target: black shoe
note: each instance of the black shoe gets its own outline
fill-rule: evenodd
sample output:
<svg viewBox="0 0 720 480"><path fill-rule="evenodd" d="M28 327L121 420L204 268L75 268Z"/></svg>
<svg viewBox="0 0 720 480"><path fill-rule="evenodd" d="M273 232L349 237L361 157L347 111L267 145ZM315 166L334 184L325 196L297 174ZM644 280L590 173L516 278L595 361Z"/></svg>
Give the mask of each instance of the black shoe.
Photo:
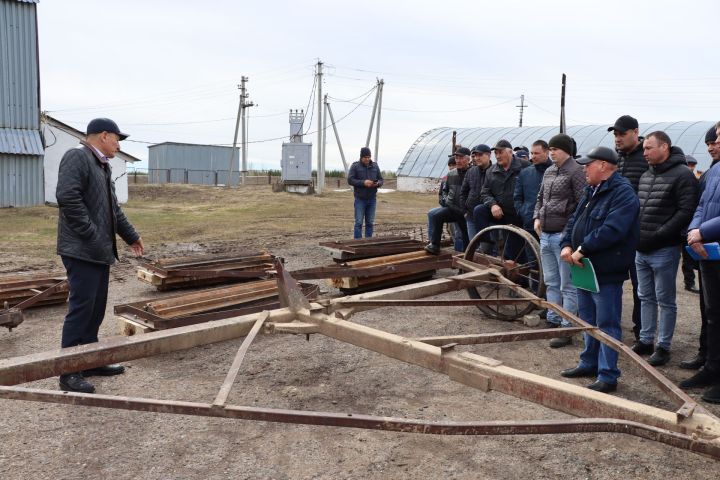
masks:
<svg viewBox="0 0 720 480"><path fill-rule="evenodd" d="M657 347L652 355L648 358L647 363L653 366L660 366L664 365L668 363L670 359L670 352L662 347Z"/></svg>
<svg viewBox="0 0 720 480"><path fill-rule="evenodd" d="M714 385L709 388L702 394L701 399L706 402L716 404L720 404L720 383Z"/></svg>
<svg viewBox="0 0 720 480"><path fill-rule="evenodd" d="M715 374L708 371L707 369L703 368L691 377L679 382L678 386L682 389L704 388L720 383L720 378Z"/></svg>
<svg viewBox="0 0 720 480"><path fill-rule="evenodd" d="M83 376L79 373L63 374L59 378L59 386L61 390L66 391L88 393L95 393L95 388L92 384L85 380Z"/></svg>
<svg viewBox="0 0 720 480"><path fill-rule="evenodd" d="M692 285L685 285L685 290L690 292L692 293L699 294L700 292L700 290L694 286L694 284Z"/></svg>
<svg viewBox="0 0 720 480"><path fill-rule="evenodd" d="M593 383L587 386L587 388L596 391L603 393L608 393L616 391L617 387L617 384L611 384L598 380Z"/></svg>
<svg viewBox="0 0 720 480"><path fill-rule="evenodd" d="M550 348L561 348L570 345L572 345L573 341L572 342L572 337L555 337L557 338L552 338L549 343Z"/></svg>
<svg viewBox="0 0 720 480"><path fill-rule="evenodd" d="M653 354L654 350L654 344L647 344L638 340L631 347L632 351L639 355L648 355Z"/></svg>
<svg viewBox="0 0 720 480"><path fill-rule="evenodd" d="M108 365L86 370L82 372L84 377L95 376L112 376L116 375L123 374L125 370L124 366L117 364Z"/></svg>
<svg viewBox="0 0 720 480"><path fill-rule="evenodd" d="M561 371L561 376L568 378L591 377L597 377L597 370L595 369L582 367L578 367L580 366L572 368Z"/></svg>
<svg viewBox="0 0 720 480"><path fill-rule="evenodd" d="M434 255L438 255L439 254L441 250L439 246L432 243L427 244L424 249L429 253Z"/></svg>
<svg viewBox="0 0 720 480"><path fill-rule="evenodd" d="M678 366L682 369L691 370L697 370L705 365L705 357L698 354L698 355L691 359L685 360L680 362Z"/></svg>

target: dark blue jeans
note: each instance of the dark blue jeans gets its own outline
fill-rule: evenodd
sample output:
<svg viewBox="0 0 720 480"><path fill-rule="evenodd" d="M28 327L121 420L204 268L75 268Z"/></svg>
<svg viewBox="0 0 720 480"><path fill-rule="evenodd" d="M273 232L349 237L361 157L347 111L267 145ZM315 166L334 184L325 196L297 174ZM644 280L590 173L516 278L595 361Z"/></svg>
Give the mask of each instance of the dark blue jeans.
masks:
<svg viewBox="0 0 720 480"><path fill-rule="evenodd" d="M623 292L622 283L599 284L599 293L593 293L577 288L578 304L578 316L591 325L596 326L605 333L618 340L622 338L621 325L622 294ZM616 384L621 372L617 366L618 352L612 348L600 342L590 335L584 334L585 346L580 356L580 361L578 366L582 368L597 369L599 380L609 384Z"/></svg>
<svg viewBox="0 0 720 480"><path fill-rule="evenodd" d="M109 277L109 265L98 264L63 256L62 261L66 269L70 290L68 312L63 323L61 346L63 348L97 342L99 329L104 317L107 300Z"/></svg>
<svg viewBox="0 0 720 480"><path fill-rule="evenodd" d="M354 209L355 220L354 227L354 239L362 239L362 233L363 219L365 224L365 237L369 238L373 236L373 231L376 208L376 198L366 199L355 198Z"/></svg>

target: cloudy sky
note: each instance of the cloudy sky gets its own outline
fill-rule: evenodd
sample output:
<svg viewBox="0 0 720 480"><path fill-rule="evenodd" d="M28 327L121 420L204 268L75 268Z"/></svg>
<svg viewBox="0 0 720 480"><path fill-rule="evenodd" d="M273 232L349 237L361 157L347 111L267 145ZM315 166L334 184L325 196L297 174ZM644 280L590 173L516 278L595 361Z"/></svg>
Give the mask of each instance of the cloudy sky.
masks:
<svg viewBox="0 0 720 480"><path fill-rule="evenodd" d="M620 115L630 113L642 122L720 119L720 47L716 41L720 26L720 4L717 0L655 1L607 0L603 2L553 0L532 2L512 0L376 1L351 2L315 0L291 1L81 0L42 0L38 6L42 110L82 131L91 117L110 116L131 136L122 149L142 159L147 159L147 145L167 141L209 144L232 144L241 75L248 76L250 98L257 106L250 109L248 159L252 168L279 168L282 140L270 140L288 135L288 109L306 109L311 100L315 62L324 62L323 93L328 93L345 153L353 161L364 143L371 114L376 78L385 79L379 159L382 168L394 171L413 142L426 130L439 127L517 126L520 94L526 95L525 126L558 124L561 73L568 74L567 105L568 124L611 123ZM328 133L327 169L343 168L331 129ZM304 125L307 132L316 131L316 112ZM316 143L315 133L305 139Z"/></svg>

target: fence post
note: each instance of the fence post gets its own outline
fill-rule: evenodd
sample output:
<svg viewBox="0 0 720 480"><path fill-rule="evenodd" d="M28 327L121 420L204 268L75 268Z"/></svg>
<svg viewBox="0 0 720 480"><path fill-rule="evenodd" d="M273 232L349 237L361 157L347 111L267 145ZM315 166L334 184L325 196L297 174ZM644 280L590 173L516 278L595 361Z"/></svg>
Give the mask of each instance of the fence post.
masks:
<svg viewBox="0 0 720 480"><path fill-rule="evenodd" d="M218 172L216 169L214 172L214 185L217 186L218 184Z"/></svg>

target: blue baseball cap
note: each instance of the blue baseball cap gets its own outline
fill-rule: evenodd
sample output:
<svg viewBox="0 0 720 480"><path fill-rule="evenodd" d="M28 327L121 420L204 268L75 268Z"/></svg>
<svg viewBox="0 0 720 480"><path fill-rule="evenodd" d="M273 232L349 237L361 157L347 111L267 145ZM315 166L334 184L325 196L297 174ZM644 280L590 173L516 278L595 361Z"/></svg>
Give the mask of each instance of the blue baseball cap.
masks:
<svg viewBox="0 0 720 480"><path fill-rule="evenodd" d="M472 148L471 153L490 153L493 151L492 150L488 145L484 144L480 144Z"/></svg>

